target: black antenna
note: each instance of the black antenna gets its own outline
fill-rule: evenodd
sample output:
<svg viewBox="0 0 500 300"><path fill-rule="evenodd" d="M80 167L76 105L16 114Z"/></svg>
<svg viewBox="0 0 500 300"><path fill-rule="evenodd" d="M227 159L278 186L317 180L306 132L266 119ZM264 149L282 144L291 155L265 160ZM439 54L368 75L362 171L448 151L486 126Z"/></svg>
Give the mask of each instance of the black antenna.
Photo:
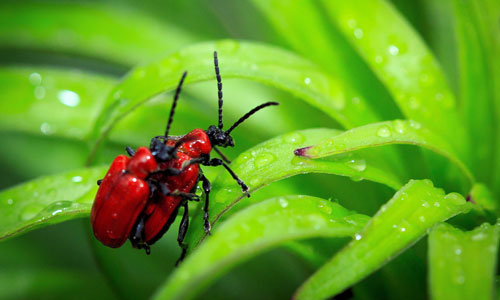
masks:
<svg viewBox="0 0 500 300"><path fill-rule="evenodd" d="M218 113L219 121L218 128L221 129L223 128L222 112L223 100L222 84L221 79L218 63L217 51L214 51L214 63L218 89Z"/></svg>
<svg viewBox="0 0 500 300"><path fill-rule="evenodd" d="M239 125L249 117L258 111L265 107L275 105L279 105L279 103L277 102L267 102L256 107L247 113L243 116L230 127L225 133L228 134Z"/></svg>
<svg viewBox="0 0 500 300"><path fill-rule="evenodd" d="M187 75L187 71L185 71L182 76L178 85L175 93L174 98L171 109L165 133L165 138L167 138L171 124L173 120L173 117L178 99L180 94L182 85Z"/></svg>

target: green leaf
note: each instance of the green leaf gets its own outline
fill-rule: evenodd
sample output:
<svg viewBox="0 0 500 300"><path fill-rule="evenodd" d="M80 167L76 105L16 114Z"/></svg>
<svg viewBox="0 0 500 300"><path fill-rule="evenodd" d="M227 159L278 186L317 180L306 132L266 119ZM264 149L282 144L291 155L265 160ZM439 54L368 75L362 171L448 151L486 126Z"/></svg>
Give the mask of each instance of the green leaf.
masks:
<svg viewBox="0 0 500 300"><path fill-rule="evenodd" d="M185 31L165 22L161 23L139 12L111 6L92 3L81 4L77 3L31 3L7 4L3 3L0 9L0 43L4 47L41 49L95 57L123 65L132 65L158 58L167 51L193 42L199 39Z"/></svg>
<svg viewBox="0 0 500 300"><path fill-rule="evenodd" d="M170 55L164 59L155 63L136 68L113 90L108 98L104 107L97 120L91 136L91 142L95 143L101 141L119 119L147 100L158 94L175 88L183 71L189 70L185 83L189 83L214 79L213 58L213 51L218 50L221 73L224 78L242 78L257 81L289 92L322 110L346 127L350 127L377 119L364 102L354 103L347 101L342 84L322 72L313 64L289 52L268 46L252 43L226 40L216 42L209 42L188 47Z"/></svg>
<svg viewBox="0 0 500 300"><path fill-rule="evenodd" d="M455 99L446 82L442 71L434 57L422 40L401 15L393 8L391 4L383 0L366 1L356 0L352 1L322 1L331 20L341 30L380 79L385 85L406 117L418 121L437 134L441 135L458 153L461 158L467 157L467 139L464 128L456 109Z"/></svg>
<svg viewBox="0 0 500 300"><path fill-rule="evenodd" d="M416 121L395 120L366 125L361 127L355 128L333 137L324 140L317 144L311 144L310 146L296 150L297 155L313 158L319 158L366 148L374 147L393 144L411 144L426 148L439 154L447 158L460 169L471 184L474 183L474 179L467 167L454 153L455 153L450 145L442 139Z"/></svg>
<svg viewBox="0 0 500 300"><path fill-rule="evenodd" d="M339 31L331 26L326 19L317 1L295 1L291 2L276 0L253 0L252 2L266 17L282 38L286 39L291 48L301 55L315 62L325 70L336 76L343 84L346 91L346 98L354 102L360 101L366 101L379 115L378 121L388 118L392 119L401 117L388 93L358 54L354 52L349 44ZM368 124L374 120L367 120Z"/></svg>
<svg viewBox="0 0 500 300"><path fill-rule="evenodd" d="M339 134L340 131L329 129L311 129L307 130L294 132L271 139L244 152L231 164L231 168L248 186L251 193L275 181L298 174L311 173L321 173L348 176L355 179L365 179L381 183L396 189L402 186L400 179L396 176L374 157L368 153L363 152L349 155L342 155L331 159L317 160L312 160L295 156L292 150L303 145L309 145L324 139L329 136ZM228 172L222 170L212 184L212 190L210 196L210 221L212 225L228 210L245 197L240 188ZM199 243L206 235L203 229L200 206L197 217L194 217L188 233L185 239L191 248Z"/></svg>
<svg viewBox="0 0 500 300"><path fill-rule="evenodd" d="M343 237L352 236L365 225L370 217L352 213L335 203L309 196L288 196L267 200L247 208L235 214L215 230L210 238L184 261L180 267L169 278L156 294L155 299L185 299L193 297L214 280L236 264L253 256L287 241L313 237Z"/></svg>
<svg viewBox="0 0 500 300"><path fill-rule="evenodd" d="M0 130L20 132L53 137L61 137L82 140L89 132L91 128L91 120L95 119L105 97L116 81L110 78L82 72L77 70L61 70L43 67L2 67L0 71L0 86L2 101L0 101Z"/></svg>
<svg viewBox="0 0 500 300"><path fill-rule="evenodd" d="M395 194L393 198L385 205L378 212L361 232L357 234L356 238L307 280L296 293L296 299L325 299L337 294L382 266L424 236L428 228L453 216L470 210L470 206L461 195L455 193L445 194L442 189L435 188L429 180L412 180Z"/></svg>
<svg viewBox="0 0 500 300"><path fill-rule="evenodd" d="M475 147L472 153L474 173L479 180L487 182L491 179L490 165L493 156L494 132L493 122L494 118L494 99L493 80L490 63L494 56L490 55L490 37L484 32L482 24L484 17L480 1L465 1L453 0L454 19L458 49L458 60L460 68L460 89L461 111L464 116L465 123L469 132L470 142Z"/></svg>
<svg viewBox="0 0 500 300"><path fill-rule="evenodd" d="M496 266L500 228L499 224L492 225L485 223L471 231L465 232L447 224L440 224L433 229L429 235L429 280L431 299L496 299Z"/></svg>
<svg viewBox="0 0 500 300"><path fill-rule="evenodd" d="M0 240L12 237L39 227L57 223L70 219L87 216L92 205L97 189L96 181L104 176L107 167L97 167L82 169L56 175L42 177L20 185L4 190L0 194L0 218L2 221L0 224Z"/></svg>

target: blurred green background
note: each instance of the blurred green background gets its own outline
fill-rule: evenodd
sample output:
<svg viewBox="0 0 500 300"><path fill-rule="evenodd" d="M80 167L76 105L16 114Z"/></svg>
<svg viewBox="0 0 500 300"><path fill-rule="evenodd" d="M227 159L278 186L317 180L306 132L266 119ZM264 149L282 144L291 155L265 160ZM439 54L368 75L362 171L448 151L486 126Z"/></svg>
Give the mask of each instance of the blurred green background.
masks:
<svg viewBox="0 0 500 300"><path fill-rule="evenodd" d="M385 58L372 56L349 38L325 8L328 1L227 1L223 0L161 1L3 1L0 5L0 165L0 188L5 189L43 175L51 175L84 167L92 147L92 129L108 98L115 97L113 88L132 68L154 62L179 50L201 42L228 39L252 41L283 49L309 60L340 83L348 106L356 106L361 99L373 113L373 120L356 119L349 125L333 118L329 112L302 100L301 95L254 80L225 77L225 57L219 56L224 88L224 115L227 126L253 107L266 101L280 101L281 107L260 112L234 132L236 147L224 152L232 158L251 147L278 135L301 129L320 127L343 129L375 121L401 119L409 117L393 98L411 97L412 90L406 86L391 87L391 82L441 80L404 72L405 65L393 65L395 79L387 79L375 65ZM119 249L107 249L93 239L88 218L81 218L42 228L0 243L0 299L148 299L170 273L180 252L176 240L177 223L153 248L150 257L126 245ZM467 162L477 179L495 190L496 180L491 170L497 138L494 98L498 90L495 66L488 64L498 48L487 27L495 22L498 36L499 5L490 0L476 5L470 1L394 0L386 2L413 31L407 40L421 39L435 57L451 94L442 97L457 98L468 141L460 140L460 129L456 133L472 163ZM288 244L260 255L233 268L200 295L199 299L287 299L318 268L297 249L310 249L321 263L347 243L347 239L314 238L305 242L303 248ZM255 202L275 195L302 194L329 199L364 214L372 215L394 194L391 189L378 183L322 174L307 174L284 179L256 192L252 198ZM343 296L367 299L426 298L426 240L422 240L407 252L356 285ZM172 92L158 95L117 122L97 152L92 165L106 165L128 145L134 147L148 144L151 137L162 133L167 119ZM190 83L184 87L170 134L183 134L194 128L206 128L217 121L216 84L210 72L208 81ZM437 156L410 146L390 146L404 161L400 166L405 179L430 178L436 186L468 195L469 189L455 175L447 173L447 162ZM364 1L355 1L354 8L375 26L385 17L365 8ZM354 23L354 38L378 37L378 32L356 31ZM196 58L208 65L212 64L212 56ZM389 56L409 49L388 48ZM387 46L408 41L383 41ZM217 170L206 170L210 178L214 178ZM461 223L476 227L475 219ZM253 69L250 60L240 68ZM489 99L485 105L473 99ZM311 80L304 74L304 87ZM268 60L280 61L279 56Z"/></svg>

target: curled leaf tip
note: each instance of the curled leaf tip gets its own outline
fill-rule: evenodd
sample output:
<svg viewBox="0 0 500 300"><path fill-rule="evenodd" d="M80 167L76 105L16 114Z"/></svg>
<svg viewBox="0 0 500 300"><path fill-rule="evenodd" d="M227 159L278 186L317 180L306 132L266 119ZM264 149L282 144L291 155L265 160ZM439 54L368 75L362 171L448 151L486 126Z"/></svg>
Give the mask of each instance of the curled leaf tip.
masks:
<svg viewBox="0 0 500 300"><path fill-rule="evenodd" d="M299 148L295 150L294 149L294 153L296 156L309 157L306 152L311 148L312 148L312 146L308 146L308 147Z"/></svg>

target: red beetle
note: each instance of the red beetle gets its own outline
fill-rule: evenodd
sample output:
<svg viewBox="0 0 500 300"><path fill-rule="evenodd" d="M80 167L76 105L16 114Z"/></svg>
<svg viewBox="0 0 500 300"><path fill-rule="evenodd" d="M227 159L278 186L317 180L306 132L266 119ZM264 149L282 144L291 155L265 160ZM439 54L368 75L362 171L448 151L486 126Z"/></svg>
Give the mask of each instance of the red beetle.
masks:
<svg viewBox="0 0 500 300"><path fill-rule="evenodd" d="M216 52L214 52L214 62L218 86L219 122L218 127L212 125L207 130L195 129L183 136L168 136L178 98L186 73L182 77L176 91L165 135L154 137L151 141L150 148L140 147L135 154L128 146L126 151L133 157L118 156L103 180L96 197L91 215L91 220L96 237L104 244L111 247L119 247L128 237L134 247L145 249L149 255L150 250L149 246L156 242L168 229L174 220L180 205L185 209L179 230L178 242L183 250L179 262L185 256L186 246L183 242L188 226L188 209L187 200L199 200L194 191L199 181L202 181L203 189L206 195L204 207L204 228L207 233L211 230L208 215L210 183L200 170L199 164L209 166L224 166L249 197L248 188L228 166L230 162L216 147L234 146L234 142L229 133L250 116L264 107L279 104L275 102L268 102L256 107L242 117L227 130L223 132L222 111L223 99L221 79ZM209 158L213 148L222 158Z"/></svg>

